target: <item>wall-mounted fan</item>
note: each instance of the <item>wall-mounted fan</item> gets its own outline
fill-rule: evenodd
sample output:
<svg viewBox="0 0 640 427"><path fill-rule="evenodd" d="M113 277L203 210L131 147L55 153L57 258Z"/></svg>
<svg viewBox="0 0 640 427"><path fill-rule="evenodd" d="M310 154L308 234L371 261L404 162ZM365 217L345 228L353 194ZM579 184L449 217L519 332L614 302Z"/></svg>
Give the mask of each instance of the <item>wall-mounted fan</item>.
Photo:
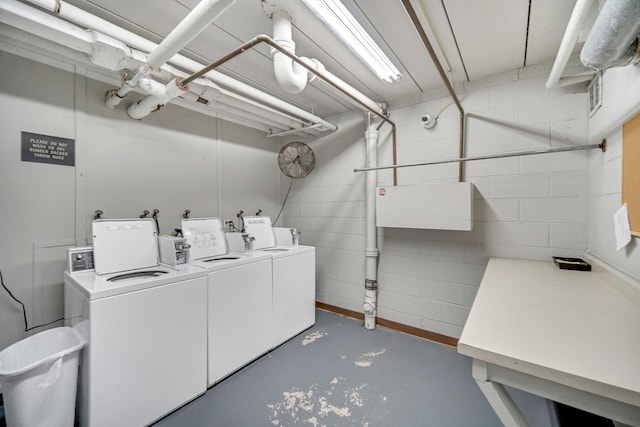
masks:
<svg viewBox="0 0 640 427"><path fill-rule="evenodd" d="M313 151L307 144L300 142L291 142L282 147L278 155L278 164L281 171L288 177L296 179L302 178L308 175L313 170L315 163L315 156Z"/></svg>

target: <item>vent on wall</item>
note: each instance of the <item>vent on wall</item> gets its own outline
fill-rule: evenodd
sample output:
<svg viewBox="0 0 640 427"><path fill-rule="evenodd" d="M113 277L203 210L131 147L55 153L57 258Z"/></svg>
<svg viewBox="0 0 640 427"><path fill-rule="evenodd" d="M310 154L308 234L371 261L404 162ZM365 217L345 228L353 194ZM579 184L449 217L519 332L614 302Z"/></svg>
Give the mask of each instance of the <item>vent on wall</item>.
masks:
<svg viewBox="0 0 640 427"><path fill-rule="evenodd" d="M591 81L588 86L589 117L592 117L595 113L602 105L602 72L597 72Z"/></svg>

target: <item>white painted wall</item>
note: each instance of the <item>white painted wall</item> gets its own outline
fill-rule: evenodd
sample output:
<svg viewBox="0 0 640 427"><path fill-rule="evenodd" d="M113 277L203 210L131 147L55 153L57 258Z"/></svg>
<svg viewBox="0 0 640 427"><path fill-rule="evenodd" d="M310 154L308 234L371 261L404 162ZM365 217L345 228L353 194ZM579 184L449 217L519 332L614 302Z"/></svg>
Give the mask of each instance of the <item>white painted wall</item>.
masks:
<svg viewBox="0 0 640 427"><path fill-rule="evenodd" d="M144 209L159 209L161 230L165 234L178 226L184 209L191 209L192 217L215 216L235 219L240 208L250 215L260 209L275 219L290 182L275 167L276 144L259 132L172 106L140 122L127 119L124 107L111 111L102 107L102 94L109 87L74 73L74 68L48 57L52 67L0 52L4 78L0 86L1 118L0 203L2 240L0 244L0 266L6 283L26 305L30 324L53 320L62 314L62 276L66 246L85 243L95 209L103 209L107 218L136 216ZM581 256L587 249L630 274L639 277L637 240L624 251L615 252L610 219L620 202L621 124L639 109L637 66L605 73L603 108L589 121L584 90L544 89L548 67L534 67L503 74L459 88L468 117L467 155L596 142L606 135L610 148L604 155L597 150L474 162L466 165L466 179L476 185L474 230L470 232L427 230L384 229L380 231L379 315L384 318L455 337L460 334L490 255L548 261L552 255ZM310 177L294 181L282 224L302 230L301 242L317 246L317 300L360 312L364 285L364 174L353 173L353 168L364 166L364 114L357 112L329 118L340 125L338 132L310 142L318 162ZM458 113L440 90L392 106L392 118L398 125L399 163L457 157ZM20 162L18 133L22 130L76 139L76 168ZM24 336L20 308L4 292L0 298L0 349ZM443 165L399 170L399 185L456 181L457 165ZM380 142L380 164L391 164L390 139L384 127ZM437 127L429 131L422 129L420 116L442 111ZM392 184L390 170L379 174L380 185Z"/></svg>
<svg viewBox="0 0 640 427"><path fill-rule="evenodd" d="M632 238L631 243L619 251L616 250L613 216L622 203L621 191L622 181L622 125L640 111L640 66L629 66L607 70L603 76L603 96L602 107L589 119L589 137L594 142L598 142L605 137L607 141L607 153L603 156L591 155L589 228L590 232L590 252L629 275L640 280L640 240L636 237Z"/></svg>
<svg viewBox="0 0 640 427"><path fill-rule="evenodd" d="M74 233L74 211L75 173L72 167L35 163L21 162L21 131L50 135L66 138L74 138L74 77L71 73L38 64L0 52L3 79L0 83L0 103L2 111L0 115L0 260L0 266L5 284L26 306L30 325L40 320L42 310L35 314L34 307L40 305L40 297L47 298L56 316L46 321L61 318L63 304L62 295L49 289L59 288L64 268L55 267L56 280L46 274L46 268L56 263L50 259L62 251L55 246L73 243ZM0 349L25 336L21 307L10 298L4 290L0 288ZM29 77L41 72L47 78L37 79Z"/></svg>
<svg viewBox="0 0 640 427"><path fill-rule="evenodd" d="M468 232L385 228L382 232L379 272L379 317L454 337L460 334L489 258L495 256L549 261L553 255L582 256L588 245L589 181L589 151L481 161L467 164L466 179L476 185L474 231ZM294 184L285 222L303 230L302 242L317 246L318 263L317 300L360 312L364 290L364 174L353 173L353 168L364 166L364 118L361 112L330 119L340 126L336 133L311 143L319 162L312 175ZM476 116L467 119L467 154L472 155L588 143L586 97L584 90L544 89L549 67L534 67L507 73L460 88L465 111ZM459 116L455 105L445 108L434 130L423 129L419 118L426 113L437 114L451 99L439 92L392 105L391 118L398 125L398 163L457 157ZM403 169L398 171L399 185L457 181L457 164ZM382 137L380 143L380 165L391 164L391 139ZM379 174L380 185L392 185L391 171ZM418 209L428 210L432 200L423 202Z"/></svg>
<svg viewBox="0 0 640 427"><path fill-rule="evenodd" d="M3 78L0 84L0 201L0 266L6 286L25 303L30 326L63 317L63 272L66 266L66 247L90 241L91 222L96 208L104 211L104 218L138 217L143 210L160 209L159 221L162 234L170 234L180 223L184 210L189 208L192 217L233 216L240 210L254 214L259 208L275 216L280 206L276 160L277 142L266 138L263 133L171 105L141 121L130 120L124 110L129 100L113 111L103 106L103 95L110 86L84 77L82 71L55 59L28 54L39 62L0 51ZM76 139L76 167L24 162L20 161L20 131L24 131ZM0 291L0 350L25 336L21 307L11 300L4 290Z"/></svg>

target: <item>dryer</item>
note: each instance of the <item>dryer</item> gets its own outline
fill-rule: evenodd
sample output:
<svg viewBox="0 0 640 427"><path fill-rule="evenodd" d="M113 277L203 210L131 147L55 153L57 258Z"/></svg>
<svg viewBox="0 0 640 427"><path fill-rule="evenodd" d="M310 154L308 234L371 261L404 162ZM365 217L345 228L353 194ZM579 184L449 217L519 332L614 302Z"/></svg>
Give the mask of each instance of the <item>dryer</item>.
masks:
<svg viewBox="0 0 640 427"><path fill-rule="evenodd" d="M208 273L208 309L207 314L208 336L208 386L213 385L271 349L272 320L272 292L271 285L272 275L271 256L266 253L229 253L221 222L218 218L201 218L182 220L182 232L190 246L191 264L206 269Z"/></svg>
<svg viewBox="0 0 640 427"><path fill-rule="evenodd" d="M87 342L81 358L78 400L81 425L91 427L122 425L146 425L160 418L206 391L206 303L207 287L206 270L190 265L174 267L158 263L158 252L155 227L152 219L130 220L101 220L93 222L93 231L95 271L78 271L74 268L64 273L66 324L78 329Z"/></svg>
<svg viewBox="0 0 640 427"><path fill-rule="evenodd" d="M272 226L270 217L265 216L244 217L245 223L245 231L255 239L254 246L256 253L266 253L270 255L272 262L272 287L273 303L271 346L274 348L315 324L315 247L299 245L296 237L298 233L294 230L274 230ZM285 236L284 242L277 243L275 234ZM287 239L287 231L291 239Z"/></svg>

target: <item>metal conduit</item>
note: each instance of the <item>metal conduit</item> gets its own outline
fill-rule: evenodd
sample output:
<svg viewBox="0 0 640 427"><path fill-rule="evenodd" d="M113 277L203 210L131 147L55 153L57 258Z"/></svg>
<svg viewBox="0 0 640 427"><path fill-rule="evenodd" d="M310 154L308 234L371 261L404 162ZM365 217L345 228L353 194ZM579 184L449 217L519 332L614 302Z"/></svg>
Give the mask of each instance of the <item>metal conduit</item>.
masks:
<svg viewBox="0 0 640 427"><path fill-rule="evenodd" d="M414 9L409 0L402 0L403 5L428 52L434 65L438 71L451 97L458 108L460 115L459 157L462 159L465 151L464 145L465 139L465 113L460 101L447 77L446 73L439 61L435 51L426 34ZM460 161L458 181L463 183L464 179L464 170L463 163ZM396 164L395 155L395 143L394 145L394 158L393 163Z"/></svg>
<svg viewBox="0 0 640 427"><path fill-rule="evenodd" d="M367 104L351 94L338 84L329 76L320 71L315 69L300 58L282 47L269 36L264 34L260 34L205 67L179 82L180 85L186 86L191 82L248 50L261 43L265 43L282 53L339 91L366 110L381 118L383 122L389 123L392 127L393 162L396 163L396 125L383 114L373 109ZM397 176L394 169L394 186L397 185Z"/></svg>
<svg viewBox="0 0 640 427"><path fill-rule="evenodd" d="M522 156L542 154L584 150L599 148L602 152L606 152L606 141L604 138L600 144L593 144L576 146L541 149L493 154L475 156L451 159L447 159L424 162L396 165L383 166L371 168L358 168L354 169L354 172L364 172L373 170L394 169L408 167L412 167L469 161L501 158Z"/></svg>

